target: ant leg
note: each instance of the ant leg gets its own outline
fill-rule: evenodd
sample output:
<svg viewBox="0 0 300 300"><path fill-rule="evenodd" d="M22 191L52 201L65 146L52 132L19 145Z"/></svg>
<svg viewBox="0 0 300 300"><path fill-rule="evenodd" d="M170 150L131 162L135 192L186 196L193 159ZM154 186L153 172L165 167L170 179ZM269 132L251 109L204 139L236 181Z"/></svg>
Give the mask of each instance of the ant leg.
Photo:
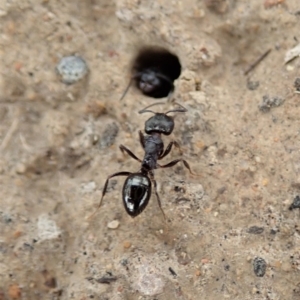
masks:
<svg viewBox="0 0 300 300"><path fill-rule="evenodd" d="M171 141L173 142L170 142L164 152L159 156L158 160L162 159L163 158L169 154L171 152L172 148L173 145L178 148L179 148L180 152L182 153L180 146L176 141Z"/></svg>
<svg viewBox="0 0 300 300"><path fill-rule="evenodd" d="M143 134L140 130L139 132L139 137L140 143L143 149L145 149L145 139Z"/></svg>
<svg viewBox="0 0 300 300"><path fill-rule="evenodd" d="M87 219L91 219L96 213L100 207L103 199L106 193L108 185L110 179L117 176L128 176L133 173L129 172L125 172L125 171L123 172L118 172L111 175L107 177L107 178L102 191L102 196L100 200L99 204L96 211Z"/></svg>
<svg viewBox="0 0 300 300"><path fill-rule="evenodd" d="M198 176L192 172L190 167L187 161L183 159L177 159L173 161L172 161L165 165L158 165L160 169L161 168L165 168L172 167L178 163L178 162L182 161L184 165L189 171L192 175L194 175Z"/></svg>
<svg viewBox="0 0 300 300"><path fill-rule="evenodd" d="M157 185L156 181L154 177L154 174L151 172L149 172L149 174L150 178L153 183L154 189L157 199L159 207L163 215L165 220L166 220L166 217L161 205L161 203L159 195L157 191Z"/></svg>
<svg viewBox="0 0 300 300"><path fill-rule="evenodd" d="M127 148L123 145L120 145L119 147L123 154L125 153L123 152L125 152L134 159L140 162L142 162L140 159Z"/></svg>

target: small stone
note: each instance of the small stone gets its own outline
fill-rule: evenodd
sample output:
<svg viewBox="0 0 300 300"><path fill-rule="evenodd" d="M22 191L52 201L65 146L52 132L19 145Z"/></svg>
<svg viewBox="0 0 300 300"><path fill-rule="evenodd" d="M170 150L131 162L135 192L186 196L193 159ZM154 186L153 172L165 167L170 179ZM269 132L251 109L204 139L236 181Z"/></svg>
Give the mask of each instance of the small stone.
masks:
<svg viewBox="0 0 300 300"><path fill-rule="evenodd" d="M201 258L201 262L204 266L204 264L208 264L209 263L209 259L205 258L203 258L202 260Z"/></svg>
<svg viewBox="0 0 300 300"><path fill-rule="evenodd" d="M265 274L267 265L265 260L264 259L260 257L256 257L253 261L253 268L254 272L257 277L263 277Z"/></svg>
<svg viewBox="0 0 300 300"><path fill-rule="evenodd" d="M254 158L257 163L260 163L261 162L261 158L257 156L254 157L256 158Z"/></svg>
<svg viewBox="0 0 300 300"><path fill-rule="evenodd" d="M250 226L252 227L248 228L247 232L251 234L259 234L263 233L264 229L263 227L254 226Z"/></svg>
<svg viewBox="0 0 300 300"><path fill-rule="evenodd" d="M283 104L284 100L283 98L277 96L271 97L267 95L264 95L263 98L262 102L258 105L259 110L263 112L267 112L270 111L271 108L276 107L277 107Z"/></svg>
<svg viewBox="0 0 300 300"><path fill-rule="evenodd" d="M81 188L83 193L90 193L94 192L94 191L96 188L96 183L93 181L89 181L91 182L83 183L81 184Z"/></svg>
<svg viewBox="0 0 300 300"><path fill-rule="evenodd" d="M114 144L116 136L118 135L119 129L119 128L116 123L112 123L107 126L104 131L99 142L99 146L103 149L109 147Z"/></svg>
<svg viewBox="0 0 300 300"><path fill-rule="evenodd" d="M26 171L26 166L22 163L18 163L16 167L16 173L19 174L24 174Z"/></svg>
<svg viewBox="0 0 300 300"><path fill-rule="evenodd" d="M294 87L297 89L295 90L300 92L300 77L297 77L294 82Z"/></svg>
<svg viewBox="0 0 300 300"><path fill-rule="evenodd" d="M201 275L201 271L200 270L196 270L195 272L195 276L199 277Z"/></svg>
<svg viewBox="0 0 300 300"><path fill-rule="evenodd" d="M300 208L300 197L298 194L294 199L292 204L290 205L289 210L294 210L292 209Z"/></svg>
<svg viewBox="0 0 300 300"><path fill-rule="evenodd" d="M131 243L129 241L125 241L123 244L123 246L125 249L129 249L131 247Z"/></svg>
<svg viewBox="0 0 300 300"><path fill-rule="evenodd" d="M62 58L56 68L56 69L58 73L61 77L62 82L69 85L73 84L83 78L88 72L88 67L84 59L78 56L68 56Z"/></svg>
<svg viewBox="0 0 300 300"><path fill-rule="evenodd" d="M114 220L110 222L107 224L107 227L110 229L117 229L118 228L120 223L119 222L118 220Z"/></svg>
<svg viewBox="0 0 300 300"><path fill-rule="evenodd" d="M16 284L14 284L10 286L8 292L9 297L12 299L19 299L21 296L21 291L20 287Z"/></svg>
<svg viewBox="0 0 300 300"><path fill-rule="evenodd" d="M14 238L18 238L22 235L22 231L18 230L14 232L13 236Z"/></svg>
<svg viewBox="0 0 300 300"><path fill-rule="evenodd" d="M37 227L38 231L38 238L41 240L45 240L54 239L59 237L61 233L61 231L56 224L56 222L50 219L48 215L44 214L43 214L38 217Z"/></svg>
<svg viewBox="0 0 300 300"><path fill-rule="evenodd" d="M248 81L247 84L247 88L250 90L256 90L259 86L259 81Z"/></svg>

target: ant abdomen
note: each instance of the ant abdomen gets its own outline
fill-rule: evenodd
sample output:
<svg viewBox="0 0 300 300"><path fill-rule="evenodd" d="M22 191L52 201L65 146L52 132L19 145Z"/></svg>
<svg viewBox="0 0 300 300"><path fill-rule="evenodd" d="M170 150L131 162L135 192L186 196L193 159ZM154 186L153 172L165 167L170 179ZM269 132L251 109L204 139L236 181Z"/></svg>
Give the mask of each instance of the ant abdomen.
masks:
<svg viewBox="0 0 300 300"><path fill-rule="evenodd" d="M151 182L149 178L145 175L141 173L134 173L129 175L126 180L123 187L122 197L124 206L126 211L130 216L134 217L140 214L146 207L149 201L151 194Z"/></svg>

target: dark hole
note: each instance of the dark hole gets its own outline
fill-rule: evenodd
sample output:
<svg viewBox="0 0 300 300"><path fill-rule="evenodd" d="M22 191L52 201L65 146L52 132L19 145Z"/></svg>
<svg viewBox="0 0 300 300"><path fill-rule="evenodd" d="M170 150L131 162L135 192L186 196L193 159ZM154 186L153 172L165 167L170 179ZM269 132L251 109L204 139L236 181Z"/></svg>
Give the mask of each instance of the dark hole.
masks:
<svg viewBox="0 0 300 300"><path fill-rule="evenodd" d="M136 87L141 90L144 95L155 98L161 98L166 97L173 91L174 87L173 82L180 76L181 72L181 65L178 57L166 49L161 47L148 46L141 49L133 61L132 68L132 76L136 83Z"/></svg>

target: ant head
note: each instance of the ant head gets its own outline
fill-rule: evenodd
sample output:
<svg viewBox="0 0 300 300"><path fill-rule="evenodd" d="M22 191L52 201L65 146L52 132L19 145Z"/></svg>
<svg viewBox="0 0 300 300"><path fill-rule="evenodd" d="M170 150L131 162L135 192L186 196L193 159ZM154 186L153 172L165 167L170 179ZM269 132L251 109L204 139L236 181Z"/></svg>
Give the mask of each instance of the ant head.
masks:
<svg viewBox="0 0 300 300"><path fill-rule="evenodd" d="M154 115L145 122L145 131L147 134L158 133L166 135L170 135L172 132L174 128L174 118L171 116L166 115L169 113L176 112L185 112L187 111L184 107L177 103L178 107L174 109L170 110L165 113L158 113L148 109L149 108L155 105L162 104L163 104L161 101L160 103L156 103L148 106L139 112L140 114L146 112L150 112L154 114Z"/></svg>
<svg viewBox="0 0 300 300"><path fill-rule="evenodd" d="M133 80L136 86L144 95L155 98L160 98L167 97L174 89L174 81L181 75L181 65L179 59L176 55L161 47L149 47L149 46L141 49L136 56L133 61L131 69L132 76L130 82L122 96L121 99L124 98Z"/></svg>
<svg viewBox="0 0 300 300"><path fill-rule="evenodd" d="M160 133L166 135L170 135L172 132L174 128L174 118L163 113L156 113L155 115L148 119L145 123L145 131L147 134L151 134L155 132Z"/></svg>
<svg viewBox="0 0 300 300"><path fill-rule="evenodd" d="M158 87L162 85L161 79L157 76L156 72L150 69L147 69L138 76L137 77L136 83L138 88L146 95L155 91L155 89L160 88Z"/></svg>
<svg viewBox="0 0 300 300"><path fill-rule="evenodd" d="M123 190L122 194L123 202L125 209L130 216L135 217L141 213L145 209L148 204L151 194L151 181L147 175L140 172L141 173L134 173L129 175L124 183Z"/></svg>

